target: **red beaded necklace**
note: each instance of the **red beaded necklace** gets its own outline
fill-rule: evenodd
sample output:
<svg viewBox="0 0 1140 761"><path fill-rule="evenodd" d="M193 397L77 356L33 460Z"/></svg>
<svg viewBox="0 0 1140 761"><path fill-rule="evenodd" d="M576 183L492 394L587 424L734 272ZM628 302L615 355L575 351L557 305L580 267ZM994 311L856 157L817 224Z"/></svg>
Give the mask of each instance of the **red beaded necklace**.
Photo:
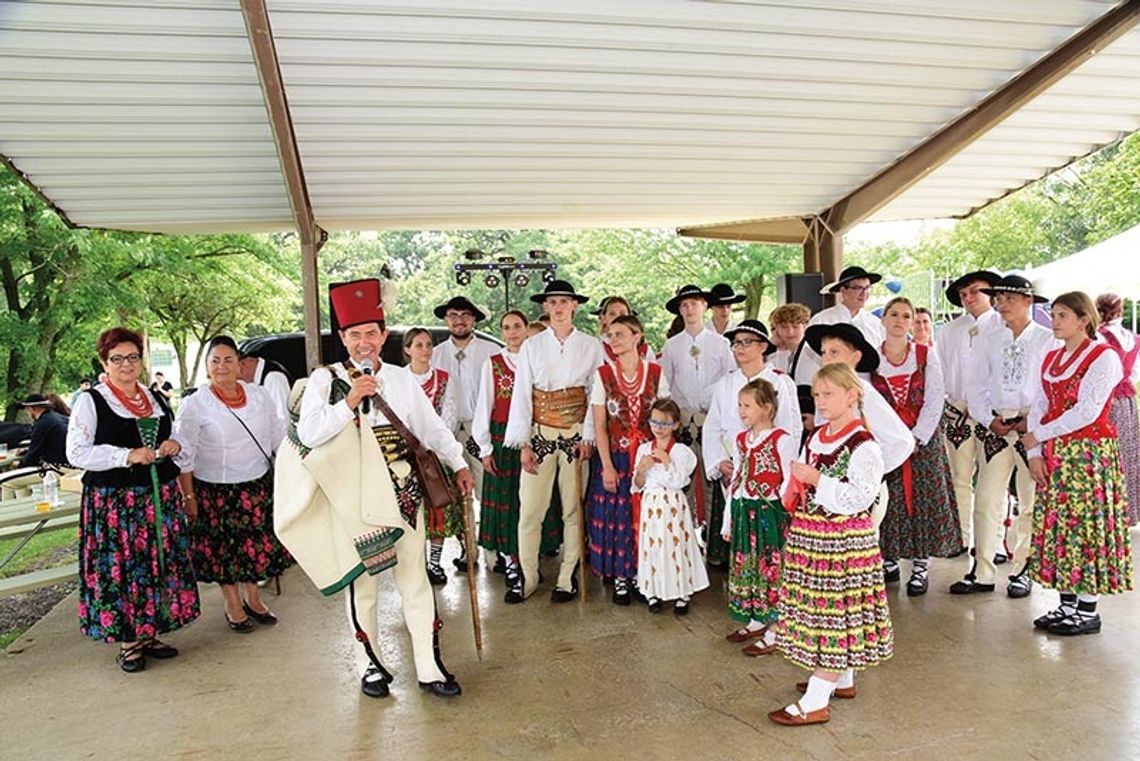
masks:
<svg viewBox="0 0 1140 761"><path fill-rule="evenodd" d="M139 418L146 418L151 416L153 412L153 406L149 396L139 384L135 383L136 395L133 399L111 382L105 384L115 397L126 409L132 415Z"/></svg>
<svg viewBox="0 0 1140 761"><path fill-rule="evenodd" d="M1068 369L1084 351L1086 347L1090 344L1091 340L1086 337L1078 347L1064 363L1061 360L1064 354L1063 350L1057 353L1052 364L1050 371L1054 377L1058 377L1064 374Z"/></svg>
<svg viewBox="0 0 1140 761"><path fill-rule="evenodd" d="M241 384L237 384L237 393L231 398L225 396L217 384L210 383L210 388L215 397L226 406L232 409L236 409L245 406L247 398L244 388Z"/></svg>
<svg viewBox="0 0 1140 761"><path fill-rule="evenodd" d="M624 395L628 397L636 396L640 390L644 379L645 370L647 363L639 360L637 371L632 381L627 380L619 361L615 363L615 374L619 391Z"/></svg>

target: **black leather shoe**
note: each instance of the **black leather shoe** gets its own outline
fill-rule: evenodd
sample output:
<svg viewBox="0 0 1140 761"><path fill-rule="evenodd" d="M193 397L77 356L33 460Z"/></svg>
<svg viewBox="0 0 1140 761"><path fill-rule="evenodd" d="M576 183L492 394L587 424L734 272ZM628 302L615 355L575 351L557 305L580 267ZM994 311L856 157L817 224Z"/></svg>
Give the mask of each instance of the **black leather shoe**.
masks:
<svg viewBox="0 0 1140 761"><path fill-rule="evenodd" d="M387 697L390 693L388 681L374 666L370 666L366 671L361 680L361 690L364 695L373 698L380 698Z"/></svg>
<svg viewBox="0 0 1140 761"><path fill-rule="evenodd" d="M1016 599L1020 599L1030 596L1032 589L1032 584L1027 575L1023 573L1010 577L1010 582L1007 586L1007 595L1011 598Z"/></svg>
<svg viewBox="0 0 1140 761"><path fill-rule="evenodd" d="M629 589L629 582L625 579L616 579L614 583L614 587L612 596L612 600L615 605L624 606L629 606L632 601Z"/></svg>
<svg viewBox="0 0 1140 761"><path fill-rule="evenodd" d="M247 634L253 631L255 627L253 621L248 617L240 621L236 622L230 619L226 613L226 620L229 628L236 633Z"/></svg>
<svg viewBox="0 0 1140 761"><path fill-rule="evenodd" d="M884 566L884 583L896 583L900 581L901 577L901 572L899 566L895 565L894 567L889 569Z"/></svg>
<svg viewBox="0 0 1140 761"><path fill-rule="evenodd" d="M505 593L504 602L508 604L519 604L525 601L525 598L520 590L512 588Z"/></svg>
<svg viewBox="0 0 1140 761"><path fill-rule="evenodd" d="M1059 608L1056 608L1037 618L1033 622L1034 628L1040 630L1046 630L1052 625L1060 623L1066 618L1066 613Z"/></svg>
<svg viewBox="0 0 1140 761"><path fill-rule="evenodd" d="M1090 616L1080 616L1068 617L1047 627L1048 633L1064 636L1074 636L1099 633L1101 629L1101 617L1097 614Z"/></svg>
<svg viewBox="0 0 1140 761"><path fill-rule="evenodd" d="M913 574L906 584L906 592L908 596L921 596L926 594L928 590L928 578L925 574L921 576Z"/></svg>
<svg viewBox="0 0 1140 761"><path fill-rule="evenodd" d="M467 559L465 556L461 556L452 560L453 564L457 571L461 573L466 573L468 568Z"/></svg>
<svg viewBox="0 0 1140 761"><path fill-rule="evenodd" d="M453 679L445 681L419 682L420 689L440 697L455 697L462 694L462 689L456 680Z"/></svg>
<svg viewBox="0 0 1140 761"><path fill-rule="evenodd" d="M968 579L963 579L951 585L949 589L950 593L954 595L964 595L978 593L994 592L995 584L984 584Z"/></svg>
<svg viewBox="0 0 1140 761"><path fill-rule="evenodd" d="M265 613L257 613L247 602L243 602L243 609L249 617L261 624L266 625L276 625L278 621L277 617L267 607Z"/></svg>
<svg viewBox="0 0 1140 761"><path fill-rule="evenodd" d="M1003 553L999 552L994 555L993 562L994 565L1002 565L1008 562L1008 557Z"/></svg>
<svg viewBox="0 0 1140 761"><path fill-rule="evenodd" d="M572 591L568 591L557 588L554 589L551 594L551 602L556 604L574 601L578 596L578 590L576 586Z"/></svg>
<svg viewBox="0 0 1140 761"><path fill-rule="evenodd" d="M145 670L147 663L143 645L141 643L137 643L129 648L121 648L117 658L121 670L127 673L137 673Z"/></svg>
<svg viewBox="0 0 1140 761"><path fill-rule="evenodd" d="M434 586L446 585L448 578L441 567L428 565L426 568L427 575L430 583Z"/></svg>
<svg viewBox="0 0 1140 761"><path fill-rule="evenodd" d="M647 606L649 611L652 613L659 613L662 608L662 601L657 598L649 598Z"/></svg>
<svg viewBox="0 0 1140 761"><path fill-rule="evenodd" d="M178 649L156 639L153 639L142 642L142 651L144 655L158 659L170 659L179 655Z"/></svg>
<svg viewBox="0 0 1140 761"><path fill-rule="evenodd" d="M674 613L678 616L686 616L689 612L689 605L688 601L681 600L677 600L674 605Z"/></svg>
<svg viewBox="0 0 1140 761"><path fill-rule="evenodd" d="M492 568L492 572L498 574L505 574L506 570L506 563L505 558L502 554L498 554L495 562Z"/></svg>

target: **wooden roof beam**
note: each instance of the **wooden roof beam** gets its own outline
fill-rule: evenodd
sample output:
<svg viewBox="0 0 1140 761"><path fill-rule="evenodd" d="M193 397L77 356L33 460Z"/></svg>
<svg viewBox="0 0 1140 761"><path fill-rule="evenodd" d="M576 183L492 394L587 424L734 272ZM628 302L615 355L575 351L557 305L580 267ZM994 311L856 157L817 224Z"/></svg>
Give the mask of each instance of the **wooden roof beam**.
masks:
<svg viewBox="0 0 1140 761"><path fill-rule="evenodd" d="M1128 32L1140 22L1140 0L1127 0L1108 12L1049 54L1034 64L888 167L840 200L824 213L832 230L840 234L860 222L865 220L1073 71L1105 47Z"/></svg>
<svg viewBox="0 0 1140 761"><path fill-rule="evenodd" d="M241 7L269 116L272 130L301 244L301 261L305 332L306 361L310 370L321 364L319 308L320 300L317 255L328 235L315 221L279 63L265 0L241 0Z"/></svg>
<svg viewBox="0 0 1140 761"><path fill-rule="evenodd" d="M758 220L696 226L676 229L677 235L688 237L799 245L803 243L808 233L808 221L795 217Z"/></svg>

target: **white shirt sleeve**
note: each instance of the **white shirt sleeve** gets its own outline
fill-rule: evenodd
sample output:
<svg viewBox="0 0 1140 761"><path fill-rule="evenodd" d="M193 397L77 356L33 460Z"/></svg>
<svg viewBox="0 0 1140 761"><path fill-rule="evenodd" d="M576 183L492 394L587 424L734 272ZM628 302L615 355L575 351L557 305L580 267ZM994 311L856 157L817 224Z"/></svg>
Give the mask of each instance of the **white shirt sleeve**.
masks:
<svg viewBox="0 0 1140 761"><path fill-rule="evenodd" d="M604 407L606 403L606 396L604 386L601 381L600 368L593 373L593 383L589 393L589 407ZM587 417L591 417L588 412Z"/></svg>
<svg viewBox="0 0 1140 761"><path fill-rule="evenodd" d="M653 446L653 442L642 442L636 451L634 459L631 465L632 472L636 473L637 467L644 457L649 456ZM636 483L636 478L631 477L631 494L643 492L644 488ZM646 470L646 483L648 484L650 470Z"/></svg>
<svg viewBox="0 0 1140 761"><path fill-rule="evenodd" d="M967 406L970 416L977 422L986 427L994 418L990 387L995 372L1000 371L992 366L991 357L996 353L990 350L990 336L997 333L987 335L970 355L969 372L963 372Z"/></svg>
<svg viewBox="0 0 1140 761"><path fill-rule="evenodd" d="M873 442L865 442L855 448L850 457L845 481L831 476L821 475L815 494L814 502L830 513L842 515L854 515L869 509L875 501L880 491L884 470L882 455L878 445Z"/></svg>
<svg viewBox="0 0 1140 761"><path fill-rule="evenodd" d="M524 342L519 353L514 382L507 427L504 442L507 447L519 449L530 443L533 411L533 372L531 368L533 343L529 340Z"/></svg>
<svg viewBox="0 0 1140 761"><path fill-rule="evenodd" d="M666 488L677 490L682 490L688 485L697 464L697 457L690 448L683 444L676 443L670 452L670 463L667 469Z"/></svg>
<svg viewBox="0 0 1140 761"><path fill-rule="evenodd" d="M94 445L97 417L95 404L89 392L80 395L69 419L66 447L68 462L75 467L95 471L104 471L127 466L127 458L131 449L107 444Z"/></svg>
<svg viewBox="0 0 1140 761"><path fill-rule="evenodd" d="M671 389L668 377L663 370L660 374L656 398L658 399L671 398Z"/></svg>
<svg viewBox="0 0 1140 761"><path fill-rule="evenodd" d="M866 419L875 440L881 448L880 457L886 472L890 472L901 466L913 452L916 438L885 399L868 383L864 383L864 404Z"/></svg>
<svg viewBox="0 0 1140 761"><path fill-rule="evenodd" d="M201 422L200 417L200 411L201 401L198 395L209 390L203 386L199 391L183 401L179 410L179 414L173 425L172 437L179 442L184 460L182 464L182 472L193 472L195 457L199 446Z"/></svg>
<svg viewBox="0 0 1140 761"><path fill-rule="evenodd" d="M701 434L701 450L705 474L709 480L719 480L720 474L719 464L726 460L732 461L731 451L725 452L724 442L726 439L724 417L727 413L724 409L724 395L721 391L722 378L717 384L713 391L710 405Z"/></svg>
<svg viewBox="0 0 1140 761"><path fill-rule="evenodd" d="M794 382L788 374L781 374L777 376L776 388L778 404L774 422L775 427L784 429L797 445L802 437L803 426L797 390Z"/></svg>
<svg viewBox="0 0 1140 761"><path fill-rule="evenodd" d="M1090 365L1081 381L1076 404L1049 423L1039 422L1047 407L1043 385L1038 381L1030 423L1030 429L1039 441L1044 441L1074 432L1090 424L1098 418L1110 400L1113 390L1123 378L1123 371L1119 357L1115 351L1103 351Z"/></svg>
<svg viewBox="0 0 1140 761"><path fill-rule="evenodd" d="M796 460L799 455L800 445L800 436L793 436L789 434L780 438L777 447L780 456L781 462L782 479L781 483L780 494L782 496L789 486L791 478L791 465Z"/></svg>
<svg viewBox="0 0 1140 761"><path fill-rule="evenodd" d="M344 399L331 406L328 401L333 379L332 374L327 368L317 368L312 372L303 394L297 428L297 435L302 444L309 448L314 448L334 438L355 416L354 412Z"/></svg>
<svg viewBox="0 0 1140 761"><path fill-rule="evenodd" d="M493 446L490 433L490 419L494 401L495 389L491 358L485 360L480 372L480 381L472 424L472 436L479 447L480 457L490 456L493 452Z"/></svg>
<svg viewBox="0 0 1140 761"><path fill-rule="evenodd" d="M605 356L601 341L596 339L590 339L593 343L593 350L590 355L594 370L588 377L586 393L588 399L593 399L594 389L602 386L598 370L605 362ZM582 442L593 443L595 439L595 423L594 416L587 410L582 430ZM604 399L604 388L602 394Z"/></svg>
<svg viewBox="0 0 1140 761"><path fill-rule="evenodd" d="M944 408L945 390L943 374L941 364L936 351L928 351L925 372L925 380L924 401L912 434L924 446L929 442L937 429Z"/></svg>
<svg viewBox="0 0 1140 761"><path fill-rule="evenodd" d="M415 379L408 374L406 381L410 387L406 395L410 398L400 400L408 403L409 409L403 422L427 448L436 453L445 464L457 471L468 467L463 457L463 448L435 410ZM404 414L402 410L397 411L395 401L386 399L396 414Z"/></svg>
<svg viewBox="0 0 1140 761"><path fill-rule="evenodd" d="M261 387L268 393L279 414L285 416L286 423L288 419L288 402L291 390L288 378L282 373L278 371L272 371L267 374Z"/></svg>

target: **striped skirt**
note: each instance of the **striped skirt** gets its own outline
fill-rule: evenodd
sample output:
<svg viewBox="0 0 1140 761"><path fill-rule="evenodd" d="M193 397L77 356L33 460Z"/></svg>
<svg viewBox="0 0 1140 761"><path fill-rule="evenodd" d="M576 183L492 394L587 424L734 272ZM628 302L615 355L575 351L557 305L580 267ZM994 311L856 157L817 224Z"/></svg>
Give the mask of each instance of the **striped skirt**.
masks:
<svg viewBox="0 0 1140 761"><path fill-rule="evenodd" d="M882 572L882 560L869 512L853 516L838 516L800 511L793 516L784 549L782 582L777 627L779 648L788 660L805 668L841 671L851 668L860 670L888 659L893 653L893 632Z"/></svg>

